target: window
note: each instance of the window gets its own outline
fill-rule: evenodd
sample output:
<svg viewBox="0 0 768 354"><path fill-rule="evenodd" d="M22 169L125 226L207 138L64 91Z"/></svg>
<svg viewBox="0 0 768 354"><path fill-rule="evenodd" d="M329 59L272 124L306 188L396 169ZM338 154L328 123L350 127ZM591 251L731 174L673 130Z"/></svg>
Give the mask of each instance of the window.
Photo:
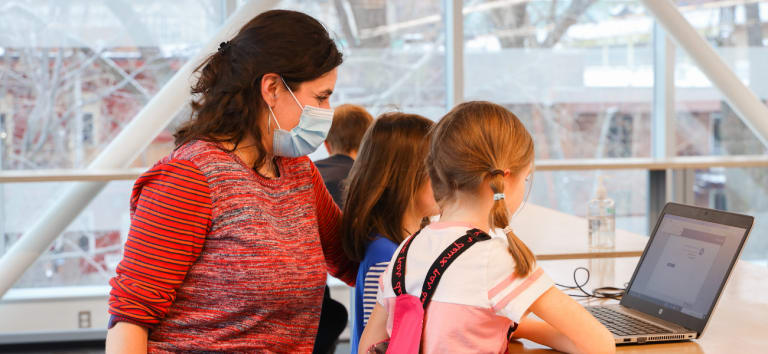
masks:
<svg viewBox="0 0 768 354"><path fill-rule="evenodd" d="M734 110L684 51L677 49L675 66L675 87L677 138L677 155L725 155L764 154L768 151L736 114ZM763 100L768 100L768 84L763 77L768 70L768 1L725 2L711 1L678 1L680 9L685 17L716 50L741 81Z"/></svg>
<svg viewBox="0 0 768 354"><path fill-rule="evenodd" d="M87 0L75 2L14 2L0 9L0 61L0 167L6 170L77 169L86 167L226 19L230 0L137 1L123 2ZM593 159L650 157L653 89L653 19L638 0L552 1L465 0L464 5L464 98L499 102L519 116L534 136L537 159ZM446 33L443 0L410 1L282 0L275 7L303 11L324 22L345 53L332 104L353 103L366 107L374 115L393 110L420 114L437 121L446 111ZM128 208L131 181L111 181L15 286L42 287L65 285L102 285L115 270L129 223ZM767 152L682 50L677 52L675 66L677 155L717 155L763 154ZM768 69L767 1L730 2L699 0L677 2L687 18L719 51L741 79L763 99L768 99L768 83L757 76ZM617 201L617 227L647 233L647 170L536 171L531 202L583 216L599 175L605 176L610 196ZM768 216L766 168L710 169L692 172L681 186L690 194L690 203ZM1 183L0 195L0 256L23 234L53 200L74 183ZM174 123L159 135L132 166L148 167L171 150L174 126L190 115L182 109ZM768 229L758 223L744 257L765 260L768 249ZM313 159L325 155L322 147Z"/></svg>
<svg viewBox="0 0 768 354"><path fill-rule="evenodd" d="M502 103L519 117L534 136L537 159L585 159L649 157L653 86L652 33L653 21L639 1L522 1L513 3L494 1L464 1L465 64L465 96L467 100L479 99ZM610 195L617 199L617 225L636 232L646 233L646 225L635 221L645 216L647 208L646 189L636 187L646 185L648 177L646 170L614 171L549 171L536 174L531 202L581 216L586 214L587 203L593 196L597 175L610 175L606 180Z"/></svg>
<svg viewBox="0 0 768 354"><path fill-rule="evenodd" d="M676 52L675 72L676 134L678 155L765 155L768 150L738 116L721 94L683 51ZM680 9L685 17L716 50L741 81L753 91L761 100L768 103L768 83L765 79L765 74L768 70L768 1L749 1L739 2L717 1L678 1ZM761 222L768 214L768 206L762 197L768 194L768 168L710 168L686 172L689 176L681 178L679 187L689 196L685 202L707 207L755 215L756 223L742 255L743 259L768 261L768 226Z"/></svg>
<svg viewBox="0 0 768 354"><path fill-rule="evenodd" d="M74 2L10 2L0 8L0 58L0 136L0 165L5 170L84 169L114 138L138 112L218 28L226 17L226 0L137 1L105 1L87 0ZM129 224L128 205L132 181L115 181L109 183L92 203L71 224L14 286L23 287L105 285L122 255L122 244ZM72 183L0 183L0 257L13 244ZM173 127L169 127L153 141L133 166L149 166L171 150ZM190 112L182 111L179 119L186 119Z"/></svg>

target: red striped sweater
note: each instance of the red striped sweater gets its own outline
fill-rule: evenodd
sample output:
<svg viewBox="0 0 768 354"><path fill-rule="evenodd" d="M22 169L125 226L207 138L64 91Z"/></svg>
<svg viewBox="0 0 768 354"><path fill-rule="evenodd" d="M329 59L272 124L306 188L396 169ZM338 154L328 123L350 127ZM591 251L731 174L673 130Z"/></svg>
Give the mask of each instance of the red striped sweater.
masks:
<svg viewBox="0 0 768 354"><path fill-rule="evenodd" d="M131 200L131 227L117 274L109 283L112 287L109 312L113 315L111 325L118 321L130 322L150 328L148 350L153 351L234 351L311 352L317 328L327 271L352 285L358 267L344 256L338 236L340 213L326 189L316 168L307 158L277 158L280 178L268 179L257 174L235 155L222 150L212 143L197 141L183 146L159 162L136 181Z"/></svg>

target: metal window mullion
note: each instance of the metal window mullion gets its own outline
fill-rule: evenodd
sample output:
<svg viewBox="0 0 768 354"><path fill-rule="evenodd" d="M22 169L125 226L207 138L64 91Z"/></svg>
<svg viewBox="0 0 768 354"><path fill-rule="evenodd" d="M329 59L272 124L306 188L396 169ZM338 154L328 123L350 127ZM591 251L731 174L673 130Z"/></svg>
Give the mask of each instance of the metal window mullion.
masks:
<svg viewBox="0 0 768 354"><path fill-rule="evenodd" d="M653 33L653 54L654 76L652 124L651 134L652 146L652 157L657 160L667 160L676 156L675 121L675 85L674 81L675 59L675 45L658 22L654 20ZM675 200L674 193L680 186L674 183L675 170L650 170L649 174L648 185L649 192L648 197L648 232L652 230L660 213L667 201Z"/></svg>
<svg viewBox="0 0 768 354"><path fill-rule="evenodd" d="M463 102L464 98L464 50L463 27L463 0L444 0L443 4L444 10L445 43L446 101L446 110L450 110L457 104Z"/></svg>
<svg viewBox="0 0 768 354"><path fill-rule="evenodd" d="M653 32L653 46L654 78L653 105L652 154L655 159L666 160L676 156L675 121L675 84L674 80L675 60L675 45L658 22L655 22Z"/></svg>

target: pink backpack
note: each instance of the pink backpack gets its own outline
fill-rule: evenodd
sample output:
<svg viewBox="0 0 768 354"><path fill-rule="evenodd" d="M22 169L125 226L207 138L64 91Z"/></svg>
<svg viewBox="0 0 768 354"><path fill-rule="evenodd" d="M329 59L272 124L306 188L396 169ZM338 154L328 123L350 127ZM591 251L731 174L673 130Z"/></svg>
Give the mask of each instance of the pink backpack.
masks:
<svg viewBox="0 0 768 354"><path fill-rule="evenodd" d="M394 262L392 269L392 286L396 295L392 333L390 339L372 346L367 352L372 353L394 353L403 354L419 352L423 327L424 313L442 276L448 267L459 255L478 242L490 239L489 235L478 229L472 229L448 246L432 264L423 283L420 299L405 292L405 269L407 252L412 241L419 233L415 234L406 241Z"/></svg>

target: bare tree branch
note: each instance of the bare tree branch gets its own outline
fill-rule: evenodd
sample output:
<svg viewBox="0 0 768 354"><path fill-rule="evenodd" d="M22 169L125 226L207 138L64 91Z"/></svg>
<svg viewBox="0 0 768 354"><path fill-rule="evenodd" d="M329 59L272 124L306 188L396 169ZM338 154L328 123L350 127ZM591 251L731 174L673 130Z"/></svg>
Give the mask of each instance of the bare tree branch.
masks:
<svg viewBox="0 0 768 354"><path fill-rule="evenodd" d="M350 47L355 47L359 45L359 39L355 35L349 20L350 17L354 18L354 14L348 12L350 5L348 0L333 0L333 4L336 11L337 17L341 26L343 35Z"/></svg>
<svg viewBox="0 0 768 354"><path fill-rule="evenodd" d="M569 6L561 17L557 20L554 28L547 36L541 44L542 47L551 47L558 43L562 37L572 25L576 24L580 18L592 4L594 4L596 0L572 0Z"/></svg>
<svg viewBox="0 0 768 354"><path fill-rule="evenodd" d="M495 27L501 30L507 30L513 28L524 28L528 23L528 18L527 14L528 10L528 2L523 2L513 6L497 9L494 11L490 12L491 20ZM513 48L524 47L526 36L506 36L498 38L503 48Z"/></svg>

